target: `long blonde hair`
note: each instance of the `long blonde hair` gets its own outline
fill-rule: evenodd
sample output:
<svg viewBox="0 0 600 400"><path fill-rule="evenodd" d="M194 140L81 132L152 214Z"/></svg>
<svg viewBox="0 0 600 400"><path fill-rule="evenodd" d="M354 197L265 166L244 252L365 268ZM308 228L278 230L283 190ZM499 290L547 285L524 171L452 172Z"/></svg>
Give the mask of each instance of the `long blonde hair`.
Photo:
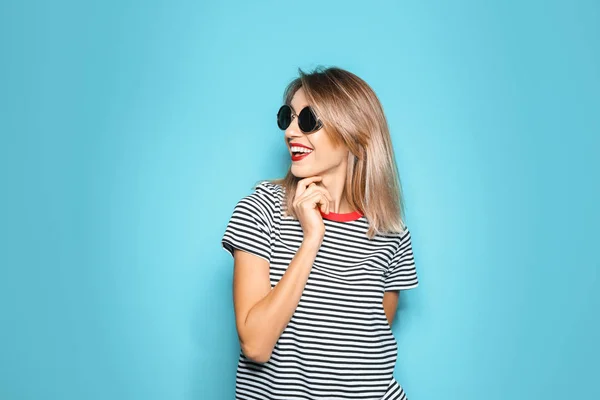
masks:
<svg viewBox="0 0 600 400"><path fill-rule="evenodd" d="M401 182L392 146L388 125L380 101L370 86L363 80L351 72L335 67L326 68L318 67L312 72L306 73L299 69L299 76L289 83L284 92L284 102L289 105L297 90L302 87L309 103L324 124L326 132L334 145L344 144L349 150L348 166L344 194L351 207L361 210L369 222L368 238L372 239L375 234L399 233L404 231L404 205ZM288 214L296 218L292 204L297 184L300 179L291 174L291 165L285 177L268 181L285 187L286 196L285 201Z"/></svg>

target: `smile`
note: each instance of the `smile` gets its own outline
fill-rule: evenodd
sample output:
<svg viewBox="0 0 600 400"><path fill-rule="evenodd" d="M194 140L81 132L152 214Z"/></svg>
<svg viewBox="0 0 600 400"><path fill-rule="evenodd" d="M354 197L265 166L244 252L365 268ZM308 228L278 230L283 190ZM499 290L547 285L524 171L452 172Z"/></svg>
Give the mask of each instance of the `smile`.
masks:
<svg viewBox="0 0 600 400"><path fill-rule="evenodd" d="M298 146L292 145L290 148L292 161L298 161L303 159L309 155L313 150L304 146Z"/></svg>

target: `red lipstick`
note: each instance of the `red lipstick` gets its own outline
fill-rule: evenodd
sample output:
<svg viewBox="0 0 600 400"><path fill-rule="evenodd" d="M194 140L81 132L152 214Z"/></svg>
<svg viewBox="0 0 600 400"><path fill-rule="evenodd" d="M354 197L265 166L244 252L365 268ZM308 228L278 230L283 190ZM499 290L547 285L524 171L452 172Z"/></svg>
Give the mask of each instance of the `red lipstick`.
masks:
<svg viewBox="0 0 600 400"><path fill-rule="evenodd" d="M310 150L314 150L313 149L307 146L297 143L291 143L289 144L291 155L292 162L293 161L299 161L303 159L313 152L309 152L291 152L291 148L296 147L305 148Z"/></svg>

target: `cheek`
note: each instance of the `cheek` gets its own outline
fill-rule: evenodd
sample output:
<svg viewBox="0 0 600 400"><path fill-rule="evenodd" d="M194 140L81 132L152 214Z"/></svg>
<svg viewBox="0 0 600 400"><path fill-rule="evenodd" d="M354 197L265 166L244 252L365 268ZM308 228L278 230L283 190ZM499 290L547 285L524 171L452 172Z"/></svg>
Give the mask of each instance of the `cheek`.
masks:
<svg viewBox="0 0 600 400"><path fill-rule="evenodd" d="M325 131L320 131L312 138L311 145L315 150L313 154L314 156L314 161L320 164L331 166L339 164L348 158L348 149L343 144L335 145L334 144L327 135Z"/></svg>
<svg viewBox="0 0 600 400"><path fill-rule="evenodd" d="M325 149L321 148L313 153L314 157L314 162L320 165L327 166L333 166L338 165L342 163L347 160L348 154L348 150L341 148L333 148Z"/></svg>
<svg viewBox="0 0 600 400"><path fill-rule="evenodd" d="M313 147L318 155L319 153L319 158L334 156L341 150L341 146L337 147L333 143L325 133L325 132L321 131L318 136L315 137L313 143Z"/></svg>

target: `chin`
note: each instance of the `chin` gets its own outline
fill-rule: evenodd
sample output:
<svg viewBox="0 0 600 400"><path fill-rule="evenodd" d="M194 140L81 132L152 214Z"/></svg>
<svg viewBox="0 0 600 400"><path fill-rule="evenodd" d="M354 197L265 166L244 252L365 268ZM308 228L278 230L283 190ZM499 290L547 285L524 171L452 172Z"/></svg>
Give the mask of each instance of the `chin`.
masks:
<svg viewBox="0 0 600 400"><path fill-rule="evenodd" d="M311 172L305 168L303 168L296 166L292 165L290 169L290 172L296 177L300 179L310 176L309 174Z"/></svg>
<svg viewBox="0 0 600 400"><path fill-rule="evenodd" d="M293 175L298 178L301 179L314 176L321 175L323 171L316 170L313 168L308 167L292 166L290 170L292 174Z"/></svg>

